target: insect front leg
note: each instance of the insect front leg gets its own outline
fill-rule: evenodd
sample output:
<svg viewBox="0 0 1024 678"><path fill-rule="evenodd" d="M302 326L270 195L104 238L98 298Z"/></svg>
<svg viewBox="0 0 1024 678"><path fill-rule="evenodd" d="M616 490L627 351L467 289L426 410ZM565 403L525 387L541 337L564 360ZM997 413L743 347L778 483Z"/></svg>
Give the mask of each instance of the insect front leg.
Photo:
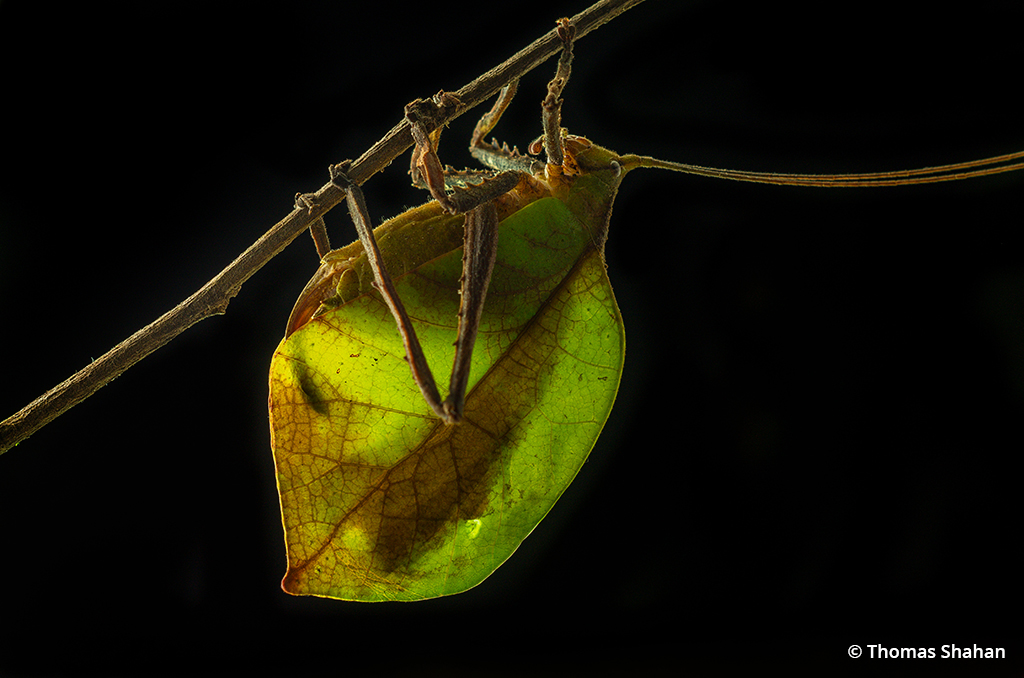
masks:
<svg viewBox="0 0 1024 678"><path fill-rule="evenodd" d="M534 158L521 154L516 147L511 149L505 144L499 145L495 139L488 143L484 138L493 129L515 94L518 86L518 81L513 81L500 90L499 94L491 110L483 115L474 129L469 150L473 157L486 166L499 171L511 171L530 175L542 173L545 164Z"/></svg>
<svg viewBox="0 0 1024 678"><path fill-rule="evenodd" d="M564 161L564 152L562 142L561 119L561 106L563 102L561 95L570 75L573 56L572 48L576 32L575 25L565 18L558 21L557 33L564 45L559 60L555 76L548 84L548 93L542 103L543 143L549 168L561 168Z"/></svg>
<svg viewBox="0 0 1024 678"><path fill-rule="evenodd" d="M576 28L567 18L558 21L557 33L564 44L554 78L549 82L547 95L542 102L542 122L544 133L527 148L531 155L538 155L543 147L546 152L546 164L529 156L522 155L516 148L509 149L505 144L499 145L496 141L488 142L484 138L494 127L516 92L518 82L514 81L502 89L492 109L481 118L474 131L470 148L471 154L486 166L501 170L513 170L529 174L552 173L561 173L565 158L561 125L561 95L571 73L572 51Z"/></svg>

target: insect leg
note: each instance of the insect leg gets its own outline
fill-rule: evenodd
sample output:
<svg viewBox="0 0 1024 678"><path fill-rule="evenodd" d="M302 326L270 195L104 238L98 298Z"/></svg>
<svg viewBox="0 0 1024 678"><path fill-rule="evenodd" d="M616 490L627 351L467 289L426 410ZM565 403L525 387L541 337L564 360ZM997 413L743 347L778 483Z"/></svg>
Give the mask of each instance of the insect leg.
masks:
<svg viewBox="0 0 1024 678"><path fill-rule="evenodd" d="M324 221L322 217L317 217L310 225L309 231L313 239L318 256L321 260L331 249L329 239ZM311 214L316 205L313 193L296 193L295 204L296 208L305 208Z"/></svg>
<svg viewBox="0 0 1024 678"><path fill-rule="evenodd" d="M518 87L518 81L514 80L500 90L498 97L491 110L484 114L476 125L471 141L470 153L485 166L501 171L510 171L536 174L543 171L544 163L528 156L523 155L515 148L509 149L507 145L498 145L496 141L487 142L484 137L492 130L511 101Z"/></svg>
<svg viewBox="0 0 1024 678"><path fill-rule="evenodd" d="M456 354L452 370L448 395L441 407L444 414L439 414L447 423L454 423L462 419L473 350L480 323L484 301L497 255L498 217L494 199L514 188L519 183L520 171L502 171L493 176L464 172L445 171L437 155L440 128L428 132L434 110L445 104L442 93L430 101L417 101L406 107L406 115L416 145L412 155L410 174L415 184L428 189L444 210L450 213L466 213L459 322L456 340ZM515 92L514 86L504 88L495 106L478 124L474 139L485 134L495 124ZM437 404L433 399L436 389L431 376L428 390L416 375L415 367L414 374L430 406L437 412ZM415 339L410 327L402 336ZM450 186L455 187L450 195L445 189ZM396 321L402 323L396 311Z"/></svg>
<svg viewBox="0 0 1024 678"><path fill-rule="evenodd" d="M464 213L512 189L518 181L517 171L531 171L534 160L520 156L528 164L516 163L506 166L493 166L502 171L495 175L491 173L456 172L443 167L437 154L437 145L440 139L441 127L428 131L435 118L435 113L445 106L458 103L454 96L441 92L430 100L417 100L406 106L406 115L415 144L412 155L410 172L414 185L428 190L446 212L453 214ZM494 108L484 118L492 117L491 126L495 123L514 93L514 87L509 94L504 87ZM445 188L455 188L451 194L447 193ZM489 124L482 120L478 127Z"/></svg>
<svg viewBox="0 0 1024 678"><path fill-rule="evenodd" d="M485 139L486 135L491 132L510 103L518 88L518 78L503 87L490 111L484 114L477 123L471 139L470 149L486 144Z"/></svg>
<svg viewBox="0 0 1024 678"><path fill-rule="evenodd" d="M560 112L563 101L560 97L571 72L571 64L573 56L572 49L576 31L575 25L565 18L559 20L557 32L564 45L559 60L555 76L548 84L548 93L542 103L542 120L544 132L543 141L548 166L561 168L564 160L562 141Z"/></svg>
<svg viewBox="0 0 1024 678"><path fill-rule="evenodd" d="M314 242L318 257L322 260L331 250L330 243L325 224L322 217L317 217L310 225L309 230Z"/></svg>
<svg viewBox="0 0 1024 678"><path fill-rule="evenodd" d="M332 167L332 180L347 189L347 204L374 275L374 285L381 293L394 317L403 341L413 378L427 403L438 416L448 423L454 423L443 406L433 377L414 328L383 261L371 227L368 212L361 189L345 176L346 163Z"/></svg>
<svg viewBox="0 0 1024 678"><path fill-rule="evenodd" d="M436 149L440 139L441 127L435 127L431 130L433 114L445 106L458 105L458 100L452 95L441 92L430 100L417 100L407 105L405 111L406 120L410 123L410 128L415 144L411 157L410 174L414 185L428 190L446 212L453 214L458 211L445 192L444 169L436 153Z"/></svg>
<svg viewBox="0 0 1024 678"><path fill-rule="evenodd" d="M480 322L484 302L497 256L499 222L494 201L488 201L470 211L466 217L458 333L456 343L456 353L451 376L449 393L443 405L446 414L454 421L460 421L464 412L465 395L469 377L472 353Z"/></svg>

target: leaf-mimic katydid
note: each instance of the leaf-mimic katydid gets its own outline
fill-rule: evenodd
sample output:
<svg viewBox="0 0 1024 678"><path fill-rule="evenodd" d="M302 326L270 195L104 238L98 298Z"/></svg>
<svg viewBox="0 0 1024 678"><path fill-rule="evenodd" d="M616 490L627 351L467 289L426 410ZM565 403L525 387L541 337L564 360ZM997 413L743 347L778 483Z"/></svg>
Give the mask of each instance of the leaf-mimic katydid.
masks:
<svg viewBox="0 0 1024 678"><path fill-rule="evenodd" d="M1018 224L1023 172L920 187L849 191L775 187L653 171L629 173L616 195L604 257L628 341L615 404L588 459L553 508L509 559L476 588L414 605L358 605L280 591L287 560L266 409L268 367L297 297L320 263L304 234L245 282L224 313L204 320L0 457L4 589L0 673L141 673L158 658L160 671L188 673L218 653L238 669L395 675L551 671L597 675L619 665L640 673L703 667L766 648L793 663L845 654L851 642L909 645L908 629L925 644L1020 646L1000 612L1024 603L1015 466L1024 401L1024 236ZM241 7L228 3L103 3L0 3L0 29L8 32L8 138L5 180L0 188L0 321L5 360L2 418L12 414L202 287L291 209L296 191L315 191L329 181L328 165L363 153L401 121L404 103L442 90L454 92L590 2L452 3L423 12L376 3L301 2ZM576 42L562 125L609 149L713 166L788 172L854 172L933 165L1024 148L1012 86L1024 3L970 3L955 11L904 12L892 4L646 2ZM522 149L541 132L541 103L558 54L526 75L492 135ZM409 184L409 155L361 185L375 226L431 198ZM446 126L438 152L442 164L484 168L464 150L493 97ZM448 305L448 354L429 359L443 402L453 364L458 305ZM355 239L347 213L325 216L335 248ZM435 420L402 361L393 375ZM490 524L483 518L462 522L465 538L486 538ZM403 352L395 321L386 313L379 329ZM485 306L501 299L493 282Z"/></svg>
<svg viewBox="0 0 1024 678"><path fill-rule="evenodd" d="M344 164L333 169L333 180L348 189L349 208L361 240L329 254L297 302L271 367L270 413L289 563L283 586L287 592L361 601L417 600L461 592L481 582L503 563L544 517L580 470L610 414L622 372L625 340L622 321L606 272L604 252L612 206L622 178L632 169L652 167L735 180L787 185L858 187L940 182L1019 169L1022 152L985 160L910 171L846 175L770 174L712 169L614 153L561 128L561 95L572 69L574 25L563 19L558 28L564 47L542 107L543 135L524 153L485 139L511 101L517 85L505 87L472 136L471 153L491 169L483 172L443 170L437 155L441 131L426 124L436 110L459 103L444 93L406 108L416 143L410 172L414 183L429 190L434 199L372 230L360 189L346 180ZM448 392L443 399L430 367L453 364Z"/></svg>

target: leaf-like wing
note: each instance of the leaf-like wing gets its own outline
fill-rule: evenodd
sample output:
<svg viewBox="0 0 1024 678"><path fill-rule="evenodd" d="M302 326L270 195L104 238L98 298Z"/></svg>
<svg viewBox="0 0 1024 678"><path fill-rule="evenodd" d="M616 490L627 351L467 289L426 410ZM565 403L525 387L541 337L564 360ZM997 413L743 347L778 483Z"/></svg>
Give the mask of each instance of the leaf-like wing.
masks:
<svg viewBox="0 0 1024 678"><path fill-rule="evenodd" d="M399 335L390 313L357 264L341 264L335 279L351 278L358 292L340 295L282 342L272 360L270 406L273 444L288 552L288 569L282 585L287 592L361 601L422 599L461 592L481 582L514 552L570 484L591 450L612 408L623 364L624 332L594 228L557 199L544 197L502 220L497 261L475 349L463 423L447 426L431 414L410 375ZM430 364L442 384L454 357L462 248L424 255L416 238L434 228L445 230L448 242L458 237L450 222L434 215L427 204L403 230L378 229L382 247Z"/></svg>

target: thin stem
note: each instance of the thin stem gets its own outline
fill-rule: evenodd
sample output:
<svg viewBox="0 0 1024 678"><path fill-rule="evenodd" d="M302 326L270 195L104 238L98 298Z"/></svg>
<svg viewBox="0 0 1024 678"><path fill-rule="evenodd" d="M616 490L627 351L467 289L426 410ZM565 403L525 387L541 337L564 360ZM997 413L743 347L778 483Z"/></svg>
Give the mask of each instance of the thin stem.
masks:
<svg viewBox="0 0 1024 678"><path fill-rule="evenodd" d="M203 287L180 304L14 414L0 423L0 453L5 452L98 390L133 365L173 339L187 328L206 318L223 313L244 282L280 252L314 222L346 198L345 190L329 181L314 194L303 194L306 199ZM495 94L500 88L528 72L555 54L563 45L553 29L500 65L474 80L456 93L461 105L437 123L446 124ZM360 185L387 166L413 144L408 123L403 120L351 165L347 175L354 184ZM644 0L600 0L573 18L578 39Z"/></svg>

